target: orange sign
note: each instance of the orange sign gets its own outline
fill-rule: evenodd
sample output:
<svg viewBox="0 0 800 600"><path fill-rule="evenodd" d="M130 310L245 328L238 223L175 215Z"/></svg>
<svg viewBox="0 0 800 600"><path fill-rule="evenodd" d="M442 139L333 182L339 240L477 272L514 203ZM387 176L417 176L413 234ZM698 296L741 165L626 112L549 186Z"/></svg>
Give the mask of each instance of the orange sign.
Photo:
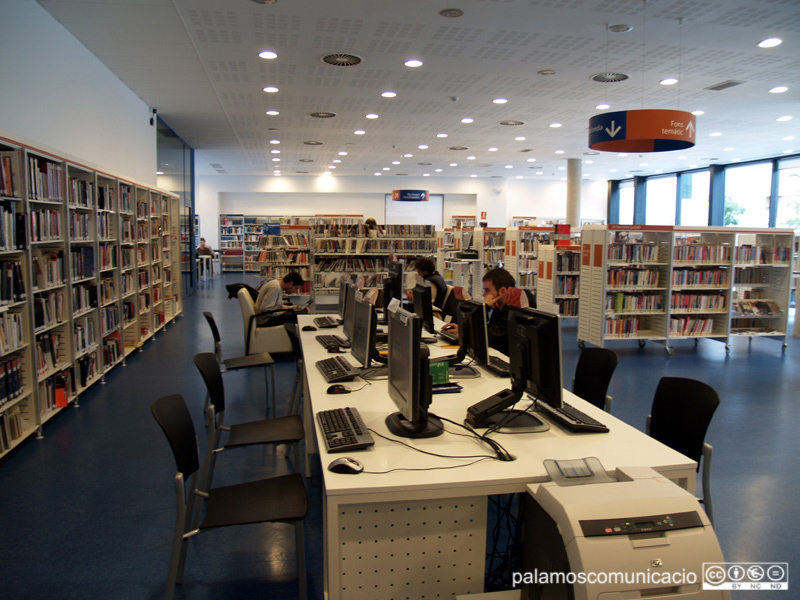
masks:
<svg viewBox="0 0 800 600"><path fill-rule="evenodd" d="M638 110L610 112L594 116L589 120L589 147L595 150L618 152L656 152L686 149L695 146L696 120L695 116L688 112L675 110L644 109Z"/></svg>

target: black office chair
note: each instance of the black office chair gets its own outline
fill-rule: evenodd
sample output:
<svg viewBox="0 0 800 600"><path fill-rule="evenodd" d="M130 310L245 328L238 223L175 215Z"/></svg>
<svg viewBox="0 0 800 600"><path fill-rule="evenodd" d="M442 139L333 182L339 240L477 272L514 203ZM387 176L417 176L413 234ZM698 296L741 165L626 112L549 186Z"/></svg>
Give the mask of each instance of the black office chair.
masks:
<svg viewBox="0 0 800 600"><path fill-rule="evenodd" d="M304 367L302 347L297 329L297 324L291 323L285 323L284 326L291 342L293 352L292 352L295 363L295 376L291 396L291 400L288 415L297 414L300 410L300 400L302 396L303 388Z"/></svg>
<svg viewBox="0 0 800 600"><path fill-rule="evenodd" d="M308 506L307 494L302 475L294 474L210 489L206 495L208 508L200 527L190 527L196 496L203 495L195 486L199 465L196 433L187 407L181 395L175 394L156 399L150 410L167 437L177 466L177 472L174 477L174 489L177 509L165 599L173 599L175 585L182 582L188 539L201 532L212 528L270 522L293 523L295 528L297 563L300 597L305 600L307 596L303 525Z"/></svg>
<svg viewBox="0 0 800 600"><path fill-rule="evenodd" d="M277 417L276 408L274 360L268 352L264 352L225 359L222 358L221 337L212 313L208 312L202 312L211 330L214 341L214 354L222 372L230 372L247 368L264 367L265 371L265 389L267 405L267 412L265 416L269 417L269 399L272 398L273 406L273 415ZM204 405L204 412L208 410L209 396L207 392ZM272 383L270 391L269 375L271 371Z"/></svg>
<svg viewBox="0 0 800 600"><path fill-rule="evenodd" d="M647 430L648 435L697 462L699 470L702 457L702 471L703 501L709 520L713 522L710 483L710 475L712 448L704 439L714 413L720 401L717 393L711 386L693 379L673 377L663 377L659 382L654 397L651 413L647 418Z"/></svg>
<svg viewBox="0 0 800 600"><path fill-rule="evenodd" d="M573 380L572 391L575 395L610 413L613 399L607 392L612 375L618 363L618 356L613 350L602 348L595 348L585 347L581 353L576 368Z"/></svg>
<svg viewBox="0 0 800 600"><path fill-rule="evenodd" d="M202 471L198 488L202 492L207 491L211 485L217 454L225 450L252 445L277 444L293 445L295 469L300 469L300 459L299 446L304 437L304 426L301 418L296 415L249 422L228 426L224 426L225 396L222 376L214 355L210 353L201 353L194 356L194 362L206 385L210 398L208 414L209 431ZM228 431L227 441L220 446L221 431ZM192 519L193 525L198 521L199 511Z"/></svg>

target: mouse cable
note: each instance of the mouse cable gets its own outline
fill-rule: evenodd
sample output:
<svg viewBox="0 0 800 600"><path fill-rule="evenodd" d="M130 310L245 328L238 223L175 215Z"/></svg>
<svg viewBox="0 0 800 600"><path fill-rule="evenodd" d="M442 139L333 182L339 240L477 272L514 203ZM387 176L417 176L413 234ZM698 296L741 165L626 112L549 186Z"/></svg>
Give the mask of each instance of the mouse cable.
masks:
<svg viewBox="0 0 800 600"><path fill-rule="evenodd" d="M436 417L467 431L469 435L462 434L454 432L448 432L449 434L473 438L483 442L489 446L496 454L497 460L504 461L509 461L513 459L510 453L497 441L480 434L471 427L451 420L443 417Z"/></svg>
<svg viewBox="0 0 800 600"><path fill-rule="evenodd" d="M501 429L518 418L523 414L534 414L536 402L535 401L523 410L517 409L517 412L510 412L516 406L516 402L513 406L509 407L508 414L500 422L495 424L488 428L484 435L495 433L499 435L521 435L530 434L530 431L522 431L518 432L510 431L501 431Z"/></svg>
<svg viewBox="0 0 800 600"><path fill-rule="evenodd" d="M377 472L375 471L362 471L363 473L372 474L386 474L398 471L424 471L447 470L468 467L486 460L496 460L496 458L492 456L486 456L466 464L434 467L422 468L412 468L400 467L384 471Z"/></svg>
<svg viewBox="0 0 800 600"><path fill-rule="evenodd" d="M456 455L446 455L430 452L413 446L398 439L388 437L370 428L366 428L372 433L385 440L401 445L418 452L428 455L440 458L457 459L496 459L496 456L478 455L464 455L460 456Z"/></svg>

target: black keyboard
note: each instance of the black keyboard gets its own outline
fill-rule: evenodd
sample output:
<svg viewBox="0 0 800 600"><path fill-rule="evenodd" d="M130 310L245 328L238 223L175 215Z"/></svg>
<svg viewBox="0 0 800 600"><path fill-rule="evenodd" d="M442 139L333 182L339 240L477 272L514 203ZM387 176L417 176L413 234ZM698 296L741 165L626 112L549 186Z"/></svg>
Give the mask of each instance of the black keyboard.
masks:
<svg viewBox="0 0 800 600"><path fill-rule="evenodd" d="M459 339L457 334L450 330L437 330L436 333L443 339L450 342L458 344Z"/></svg>
<svg viewBox="0 0 800 600"><path fill-rule="evenodd" d="M316 327L321 328L331 328L339 326L339 321L337 318L328 316L324 316L320 317L317 317L313 320Z"/></svg>
<svg viewBox="0 0 800 600"><path fill-rule="evenodd" d="M496 356L489 356L488 365L487 363L486 368L498 375L502 377L510 377L511 373L509 363L502 359Z"/></svg>
<svg viewBox="0 0 800 600"><path fill-rule="evenodd" d="M374 445L374 440L363 421L357 409L353 407L325 410L317 413L317 418L325 439L326 446L329 453L334 453L360 449Z"/></svg>
<svg viewBox="0 0 800 600"><path fill-rule="evenodd" d="M339 336L335 335L321 334L316 336L316 340L326 349L343 347L350 347L350 343L345 339Z"/></svg>
<svg viewBox="0 0 800 600"><path fill-rule="evenodd" d="M544 414L571 430L576 431L599 432L609 432L608 427L569 404L564 402L562 408L555 408L542 402L537 402L536 406L536 410Z"/></svg>
<svg viewBox="0 0 800 600"><path fill-rule="evenodd" d="M333 383L345 381L350 381L360 374L360 370L355 368L349 363L345 357L341 356L335 356L330 358L320 360L316 362L316 365L324 377L327 383Z"/></svg>

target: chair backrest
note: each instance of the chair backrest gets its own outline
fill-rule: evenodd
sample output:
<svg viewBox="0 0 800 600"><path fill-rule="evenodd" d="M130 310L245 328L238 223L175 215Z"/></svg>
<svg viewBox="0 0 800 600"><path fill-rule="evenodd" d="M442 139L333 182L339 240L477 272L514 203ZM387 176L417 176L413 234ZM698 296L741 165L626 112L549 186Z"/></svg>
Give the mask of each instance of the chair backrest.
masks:
<svg viewBox="0 0 800 600"><path fill-rule="evenodd" d="M165 434L173 453L177 469L183 476L185 482L193 474L199 470L199 463L196 434L191 416L183 398L180 394L173 394L156 399L151 406L151 411L153 415Z"/></svg>
<svg viewBox="0 0 800 600"><path fill-rule="evenodd" d="M465 300L469 300L472 298L471 295L466 287L458 286L454 286L453 291L451 295L455 296L456 300L460 301Z"/></svg>
<svg viewBox="0 0 800 600"><path fill-rule="evenodd" d="M214 341L214 353L219 363L222 359L221 354L221 339L220 334L214 319L212 313L208 312L203 312L203 316L204 316L211 330Z"/></svg>
<svg viewBox="0 0 800 600"><path fill-rule="evenodd" d="M664 444L698 462L701 458L704 439L714 413L720 401L717 392L706 383L688 378L662 377L655 392L650 420L650 435Z"/></svg>
<svg viewBox="0 0 800 600"><path fill-rule="evenodd" d="M302 358L302 349L299 337L297 331L297 323L284 323L284 327L291 343L293 356L296 361Z"/></svg>
<svg viewBox="0 0 800 600"><path fill-rule="evenodd" d="M255 314L255 305L248 291L244 289L240 289L238 292L238 298L242 314L243 322L244 337L246 353L249 351L249 342L251 323Z"/></svg>
<svg viewBox="0 0 800 600"><path fill-rule="evenodd" d="M572 388L573 393L601 409L605 409L607 391L614 371L618 363L618 356L614 351L606 348L593 348L587 347L582 350L577 363Z"/></svg>
<svg viewBox="0 0 800 600"><path fill-rule="evenodd" d="M225 398L223 380L219 365L214 354L210 353L200 353L195 355L193 360L201 375L204 381L208 391L210 404L214 407L216 414L221 415L225 412Z"/></svg>
<svg viewBox="0 0 800 600"><path fill-rule="evenodd" d="M527 295L523 289L514 287L508 287L505 298L505 303L511 306L523 308L527 308L529 305Z"/></svg>

